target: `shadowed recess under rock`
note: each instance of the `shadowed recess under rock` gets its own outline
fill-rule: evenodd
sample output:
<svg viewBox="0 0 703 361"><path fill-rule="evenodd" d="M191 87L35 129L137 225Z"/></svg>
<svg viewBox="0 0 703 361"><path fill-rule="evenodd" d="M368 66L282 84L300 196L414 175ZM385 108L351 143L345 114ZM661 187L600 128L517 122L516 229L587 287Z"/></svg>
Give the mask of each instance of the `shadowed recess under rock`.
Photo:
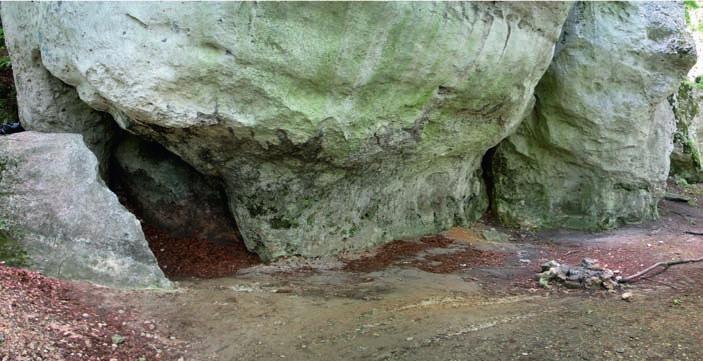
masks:
<svg viewBox="0 0 703 361"><path fill-rule="evenodd" d="M202 175L178 157L156 143L144 141L132 135L122 134L114 151L111 166L110 186L118 195L122 203L142 220L142 227L151 248L165 274L172 278L192 277L209 278L233 275L240 269L261 263L258 256L248 251L243 242L228 208L221 182L214 178Z"/></svg>

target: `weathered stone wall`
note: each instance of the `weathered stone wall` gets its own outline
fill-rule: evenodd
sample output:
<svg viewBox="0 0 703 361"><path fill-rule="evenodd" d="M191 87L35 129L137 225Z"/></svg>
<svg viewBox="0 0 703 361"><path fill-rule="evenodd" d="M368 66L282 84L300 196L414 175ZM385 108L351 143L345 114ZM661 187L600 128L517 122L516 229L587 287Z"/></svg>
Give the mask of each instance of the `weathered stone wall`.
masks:
<svg viewBox="0 0 703 361"><path fill-rule="evenodd" d="M495 155L493 169L495 180L495 209L501 221L507 224L525 227L599 229L656 217L658 200L663 194L668 173L674 127L674 116L666 98L674 92L696 59L695 48L683 22L683 8L681 3L637 3L585 2L576 4L566 23L552 63L536 90L537 105L516 133L501 144Z"/></svg>
<svg viewBox="0 0 703 361"><path fill-rule="evenodd" d="M699 56L696 63L688 72L687 79L669 99L676 119L676 131L674 135L674 147L671 157L670 173L678 182L682 179L690 183L703 182L703 164L701 164L701 152L703 148L703 115L701 107L703 103L703 56ZM686 5L687 21L687 27L693 38L699 55L703 52L703 8Z"/></svg>
<svg viewBox="0 0 703 361"><path fill-rule="evenodd" d="M700 109L703 102L703 90L698 88L696 84L689 82L683 82L679 88L669 99L676 121L676 130L674 134L674 147L671 156L670 174L689 183L703 182L703 164L701 160L701 153L703 137L703 114Z"/></svg>

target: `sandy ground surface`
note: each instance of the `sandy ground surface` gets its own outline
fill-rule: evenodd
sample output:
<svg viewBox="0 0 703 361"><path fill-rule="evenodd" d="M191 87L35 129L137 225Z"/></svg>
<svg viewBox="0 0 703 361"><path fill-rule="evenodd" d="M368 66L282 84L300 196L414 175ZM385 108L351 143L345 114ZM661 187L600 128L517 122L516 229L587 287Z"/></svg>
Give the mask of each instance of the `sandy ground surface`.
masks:
<svg viewBox="0 0 703 361"><path fill-rule="evenodd" d="M176 291L118 291L100 287L76 296L76 300L108 312L128 308L133 320L148 324L166 349L158 359L209 360L619 360L703 360L703 263L679 265L613 293L602 290L539 289L533 276L542 262L551 259L574 263L585 257L597 258L608 267L629 275L655 262L703 256L703 237L685 232L703 232L703 209L699 202L662 201L660 220L599 234L573 232L521 233L502 230L511 240L493 238L489 220L468 229L453 229L441 236L395 243L364 255L338 259L303 260L291 259L244 269L234 276L206 280L180 279ZM138 360L132 356L107 356L95 359ZM18 330L4 330L8 344ZM622 292L633 292L630 302L621 299ZM130 338L114 348L129 347ZM169 345L177 347L170 357ZM696 193L696 189L678 190Z"/></svg>

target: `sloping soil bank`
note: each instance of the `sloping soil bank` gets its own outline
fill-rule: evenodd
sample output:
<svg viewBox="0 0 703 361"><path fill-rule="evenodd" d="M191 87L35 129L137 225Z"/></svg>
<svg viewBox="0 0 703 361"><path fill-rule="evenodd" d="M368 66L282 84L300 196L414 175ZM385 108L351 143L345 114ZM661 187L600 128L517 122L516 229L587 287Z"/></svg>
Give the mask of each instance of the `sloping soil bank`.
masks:
<svg viewBox="0 0 703 361"><path fill-rule="evenodd" d="M169 332L156 321L150 321L135 313L132 307L126 304L114 305L109 301L110 291L89 285L62 281L45 277L38 273L0 265L0 360L7 360L154 360L176 360L187 348L185 343L168 337Z"/></svg>

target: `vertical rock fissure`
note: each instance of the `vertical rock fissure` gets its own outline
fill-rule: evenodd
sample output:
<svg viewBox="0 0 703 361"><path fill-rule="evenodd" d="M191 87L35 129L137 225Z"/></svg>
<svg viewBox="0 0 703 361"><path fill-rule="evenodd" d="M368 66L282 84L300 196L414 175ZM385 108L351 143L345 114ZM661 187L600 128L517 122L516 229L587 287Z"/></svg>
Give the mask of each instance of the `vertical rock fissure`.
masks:
<svg viewBox="0 0 703 361"><path fill-rule="evenodd" d="M498 146L495 146L486 151L482 158L481 163L481 174L485 187L488 200L488 207L485 213L491 215L495 213L493 195L494 197L494 176L492 167L493 163L494 156L496 152Z"/></svg>

